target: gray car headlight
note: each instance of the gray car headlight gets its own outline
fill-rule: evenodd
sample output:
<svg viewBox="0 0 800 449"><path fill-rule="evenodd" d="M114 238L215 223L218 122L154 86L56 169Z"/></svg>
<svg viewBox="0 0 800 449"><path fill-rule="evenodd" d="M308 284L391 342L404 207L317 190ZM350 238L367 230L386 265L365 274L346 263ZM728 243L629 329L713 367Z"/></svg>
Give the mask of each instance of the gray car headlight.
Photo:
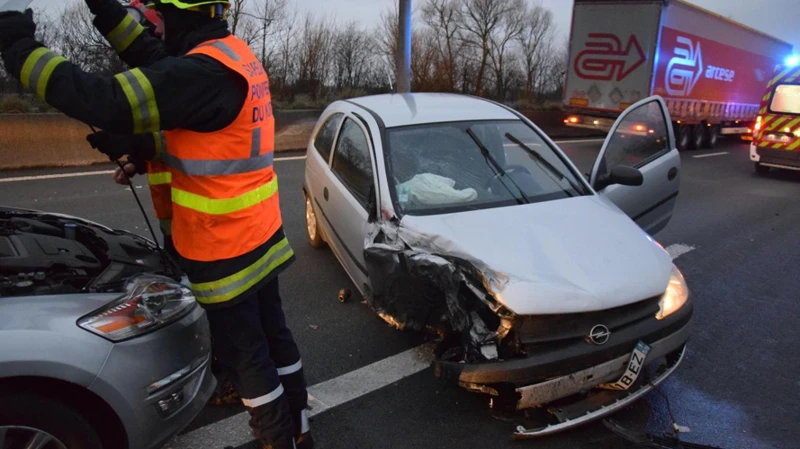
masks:
<svg viewBox="0 0 800 449"><path fill-rule="evenodd" d="M126 285L126 294L102 308L80 319L77 324L84 329L114 341L120 341L145 334L178 320L196 306L196 300L190 289L166 277L151 275L142 275L131 279Z"/></svg>
<svg viewBox="0 0 800 449"><path fill-rule="evenodd" d="M689 290L685 280L679 269L673 263L672 271L666 291L662 296L659 302L659 311L656 315L656 319L660 320L665 318L679 310L685 304L688 299L689 294Z"/></svg>

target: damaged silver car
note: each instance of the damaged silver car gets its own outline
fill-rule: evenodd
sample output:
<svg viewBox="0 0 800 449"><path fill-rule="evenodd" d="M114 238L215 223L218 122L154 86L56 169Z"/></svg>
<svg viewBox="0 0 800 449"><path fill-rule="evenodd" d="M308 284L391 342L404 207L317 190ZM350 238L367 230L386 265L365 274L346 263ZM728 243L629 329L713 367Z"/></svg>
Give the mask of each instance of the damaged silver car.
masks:
<svg viewBox="0 0 800 449"><path fill-rule="evenodd" d="M650 237L668 225L679 193L680 161L666 104L660 97L649 97L631 106L620 116L605 141L591 172L583 177L568 157L541 129L517 111L487 100L463 95L426 93L370 96L332 103L322 114L308 145L304 189L308 238L313 246L329 246L368 303L381 317L399 329L432 330L440 335L434 366L436 375L471 391L490 396L492 409L512 413L522 420L515 434L518 439L546 435L610 414L652 390L675 370L685 354L693 308L684 278L663 247Z"/></svg>

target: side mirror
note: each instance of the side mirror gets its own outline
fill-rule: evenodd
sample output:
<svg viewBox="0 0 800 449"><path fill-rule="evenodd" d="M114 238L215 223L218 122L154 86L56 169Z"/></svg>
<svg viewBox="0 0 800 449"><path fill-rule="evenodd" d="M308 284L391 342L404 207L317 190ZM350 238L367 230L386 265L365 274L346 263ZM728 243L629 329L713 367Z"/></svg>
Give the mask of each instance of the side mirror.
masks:
<svg viewBox="0 0 800 449"><path fill-rule="evenodd" d="M628 186L639 186L643 184L643 175L640 170L626 165L618 165L613 168L610 173L599 176L595 186L597 190L601 190L610 185L616 184Z"/></svg>

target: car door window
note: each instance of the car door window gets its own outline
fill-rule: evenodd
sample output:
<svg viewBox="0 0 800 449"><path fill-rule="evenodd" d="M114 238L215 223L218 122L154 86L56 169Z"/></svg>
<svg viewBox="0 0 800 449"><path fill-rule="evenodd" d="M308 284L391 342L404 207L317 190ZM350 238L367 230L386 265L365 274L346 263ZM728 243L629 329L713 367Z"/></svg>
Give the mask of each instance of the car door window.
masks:
<svg viewBox="0 0 800 449"><path fill-rule="evenodd" d="M326 162L330 160L330 156L337 130L344 116L342 113L336 113L329 118L321 128L314 141L314 146L318 152Z"/></svg>
<svg viewBox="0 0 800 449"><path fill-rule="evenodd" d="M633 110L620 124L611 137L600 168L600 174L608 173L614 166L623 165L639 168L656 159L661 155L669 151L669 139L666 121L658 102L652 101Z"/></svg>
<svg viewBox="0 0 800 449"><path fill-rule="evenodd" d="M367 137L360 127L352 120L347 118L344 122L339 138L333 160L332 171L366 210L368 206L368 200L373 181L373 169Z"/></svg>

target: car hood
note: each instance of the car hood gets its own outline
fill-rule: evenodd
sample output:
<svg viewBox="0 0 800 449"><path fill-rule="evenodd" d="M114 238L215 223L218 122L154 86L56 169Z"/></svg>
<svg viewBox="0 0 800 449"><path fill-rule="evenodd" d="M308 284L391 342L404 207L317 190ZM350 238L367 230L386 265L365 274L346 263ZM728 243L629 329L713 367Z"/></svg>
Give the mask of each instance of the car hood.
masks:
<svg viewBox="0 0 800 449"><path fill-rule="evenodd" d="M506 308L519 315L574 313L607 309L628 304L662 294L667 286L672 266L670 255L626 215L601 194L554 201L433 216L404 216L401 225L421 235L434 236L436 240L452 242L460 254L466 254L507 279L492 293Z"/></svg>

